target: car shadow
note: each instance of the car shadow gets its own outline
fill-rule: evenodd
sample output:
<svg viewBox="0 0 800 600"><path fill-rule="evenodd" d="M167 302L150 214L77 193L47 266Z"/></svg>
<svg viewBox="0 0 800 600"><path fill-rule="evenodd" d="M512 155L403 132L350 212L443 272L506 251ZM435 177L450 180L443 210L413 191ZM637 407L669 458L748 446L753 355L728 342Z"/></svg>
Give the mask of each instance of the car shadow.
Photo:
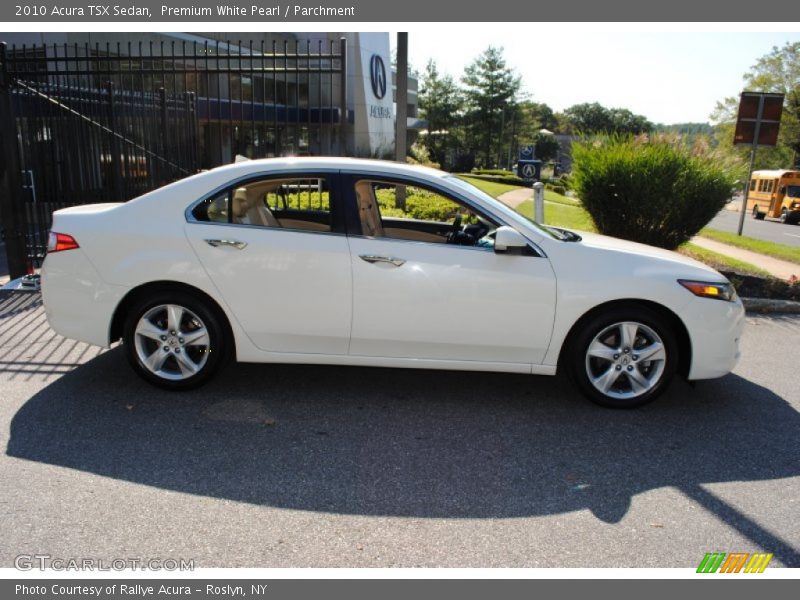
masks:
<svg viewBox="0 0 800 600"><path fill-rule="evenodd" d="M349 514L461 518L498 518L557 514L589 508L602 521L617 522L627 513L634 494L672 485L788 565L800 566L800 553L790 544L712 494L703 483L770 480L800 475L800 417L795 409L771 391L735 375L691 386L679 380L656 402L633 412L597 408L577 396L563 379L502 374L288 365L233 365L201 390L170 394L144 384L127 367L119 347L93 359L47 385L21 407L11 422L8 456L67 467L165 489L275 507Z"/></svg>

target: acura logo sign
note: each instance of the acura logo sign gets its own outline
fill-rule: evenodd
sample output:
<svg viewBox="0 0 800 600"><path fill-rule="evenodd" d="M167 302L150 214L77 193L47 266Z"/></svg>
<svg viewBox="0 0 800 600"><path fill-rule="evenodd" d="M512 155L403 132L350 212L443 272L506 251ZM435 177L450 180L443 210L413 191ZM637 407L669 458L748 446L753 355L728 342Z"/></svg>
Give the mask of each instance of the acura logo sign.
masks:
<svg viewBox="0 0 800 600"><path fill-rule="evenodd" d="M383 60L379 55L375 54L371 57L370 64L370 75L371 85L373 93L377 99L381 99L385 96L386 90L386 72Z"/></svg>

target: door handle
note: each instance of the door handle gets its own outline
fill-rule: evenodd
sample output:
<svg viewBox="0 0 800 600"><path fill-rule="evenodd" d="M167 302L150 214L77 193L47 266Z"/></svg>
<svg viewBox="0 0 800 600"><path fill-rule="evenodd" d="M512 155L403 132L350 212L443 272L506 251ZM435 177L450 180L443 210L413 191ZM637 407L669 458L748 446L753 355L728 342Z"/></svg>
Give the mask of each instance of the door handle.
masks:
<svg viewBox="0 0 800 600"><path fill-rule="evenodd" d="M402 266L406 261L403 259L391 257L363 254L365 255L359 255L361 259L372 264L377 263L385 263L390 264L396 267Z"/></svg>
<svg viewBox="0 0 800 600"><path fill-rule="evenodd" d="M246 242L236 240L218 239L205 239L206 243L213 247L228 246L241 250L247 246Z"/></svg>

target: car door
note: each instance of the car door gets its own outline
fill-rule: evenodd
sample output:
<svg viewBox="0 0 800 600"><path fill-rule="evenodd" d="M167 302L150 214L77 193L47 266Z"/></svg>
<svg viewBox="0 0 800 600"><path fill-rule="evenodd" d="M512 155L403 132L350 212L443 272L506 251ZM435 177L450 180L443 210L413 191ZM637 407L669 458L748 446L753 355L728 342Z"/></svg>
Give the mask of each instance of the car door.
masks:
<svg viewBox="0 0 800 600"><path fill-rule="evenodd" d="M352 289L350 255L336 196L337 173L315 173L311 174L274 174L258 176L234 183L204 199L193 208L186 226L186 234L200 261L243 329L258 348L269 351L291 353L347 354L351 322Z"/></svg>
<svg viewBox="0 0 800 600"><path fill-rule="evenodd" d="M353 278L353 317L350 350L351 355L526 364L541 364L549 343L555 310L555 277L548 259L533 254L499 254L489 247L459 245L442 240L442 232L453 228L447 207L448 202L475 213L474 207L465 205L464 200L430 184L411 186L405 181L368 174L343 176L342 185L356 229L349 237ZM398 194L404 196L404 210L391 205L392 185L397 204Z"/></svg>

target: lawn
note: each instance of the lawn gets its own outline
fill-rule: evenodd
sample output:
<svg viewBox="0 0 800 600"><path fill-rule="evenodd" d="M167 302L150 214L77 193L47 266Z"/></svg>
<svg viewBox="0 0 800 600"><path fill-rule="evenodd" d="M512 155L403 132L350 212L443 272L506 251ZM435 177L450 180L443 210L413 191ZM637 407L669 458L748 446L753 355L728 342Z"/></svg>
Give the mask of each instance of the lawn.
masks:
<svg viewBox="0 0 800 600"><path fill-rule="evenodd" d="M755 265L726 256L706 249L691 243L685 243L678 250L679 253L704 263L718 270L733 271L763 277L771 277L768 272Z"/></svg>
<svg viewBox="0 0 800 600"><path fill-rule="evenodd" d="M745 236L739 236L734 233L721 231L709 228L705 228L698 234L704 237L744 249L748 250L798 264L800 264L800 247L795 247L757 239Z"/></svg>
<svg viewBox="0 0 800 600"><path fill-rule="evenodd" d="M500 183L491 182L459 174L458 177L480 189L495 198L507 192L519 189L521 188L519 186Z"/></svg>
<svg viewBox="0 0 800 600"><path fill-rule="evenodd" d="M587 212L581 207L552 202L546 200L544 211L544 224L553 226L592 232L596 230L591 218ZM534 214L533 204L533 200L528 200L517 207L517 211L528 217L533 218Z"/></svg>

